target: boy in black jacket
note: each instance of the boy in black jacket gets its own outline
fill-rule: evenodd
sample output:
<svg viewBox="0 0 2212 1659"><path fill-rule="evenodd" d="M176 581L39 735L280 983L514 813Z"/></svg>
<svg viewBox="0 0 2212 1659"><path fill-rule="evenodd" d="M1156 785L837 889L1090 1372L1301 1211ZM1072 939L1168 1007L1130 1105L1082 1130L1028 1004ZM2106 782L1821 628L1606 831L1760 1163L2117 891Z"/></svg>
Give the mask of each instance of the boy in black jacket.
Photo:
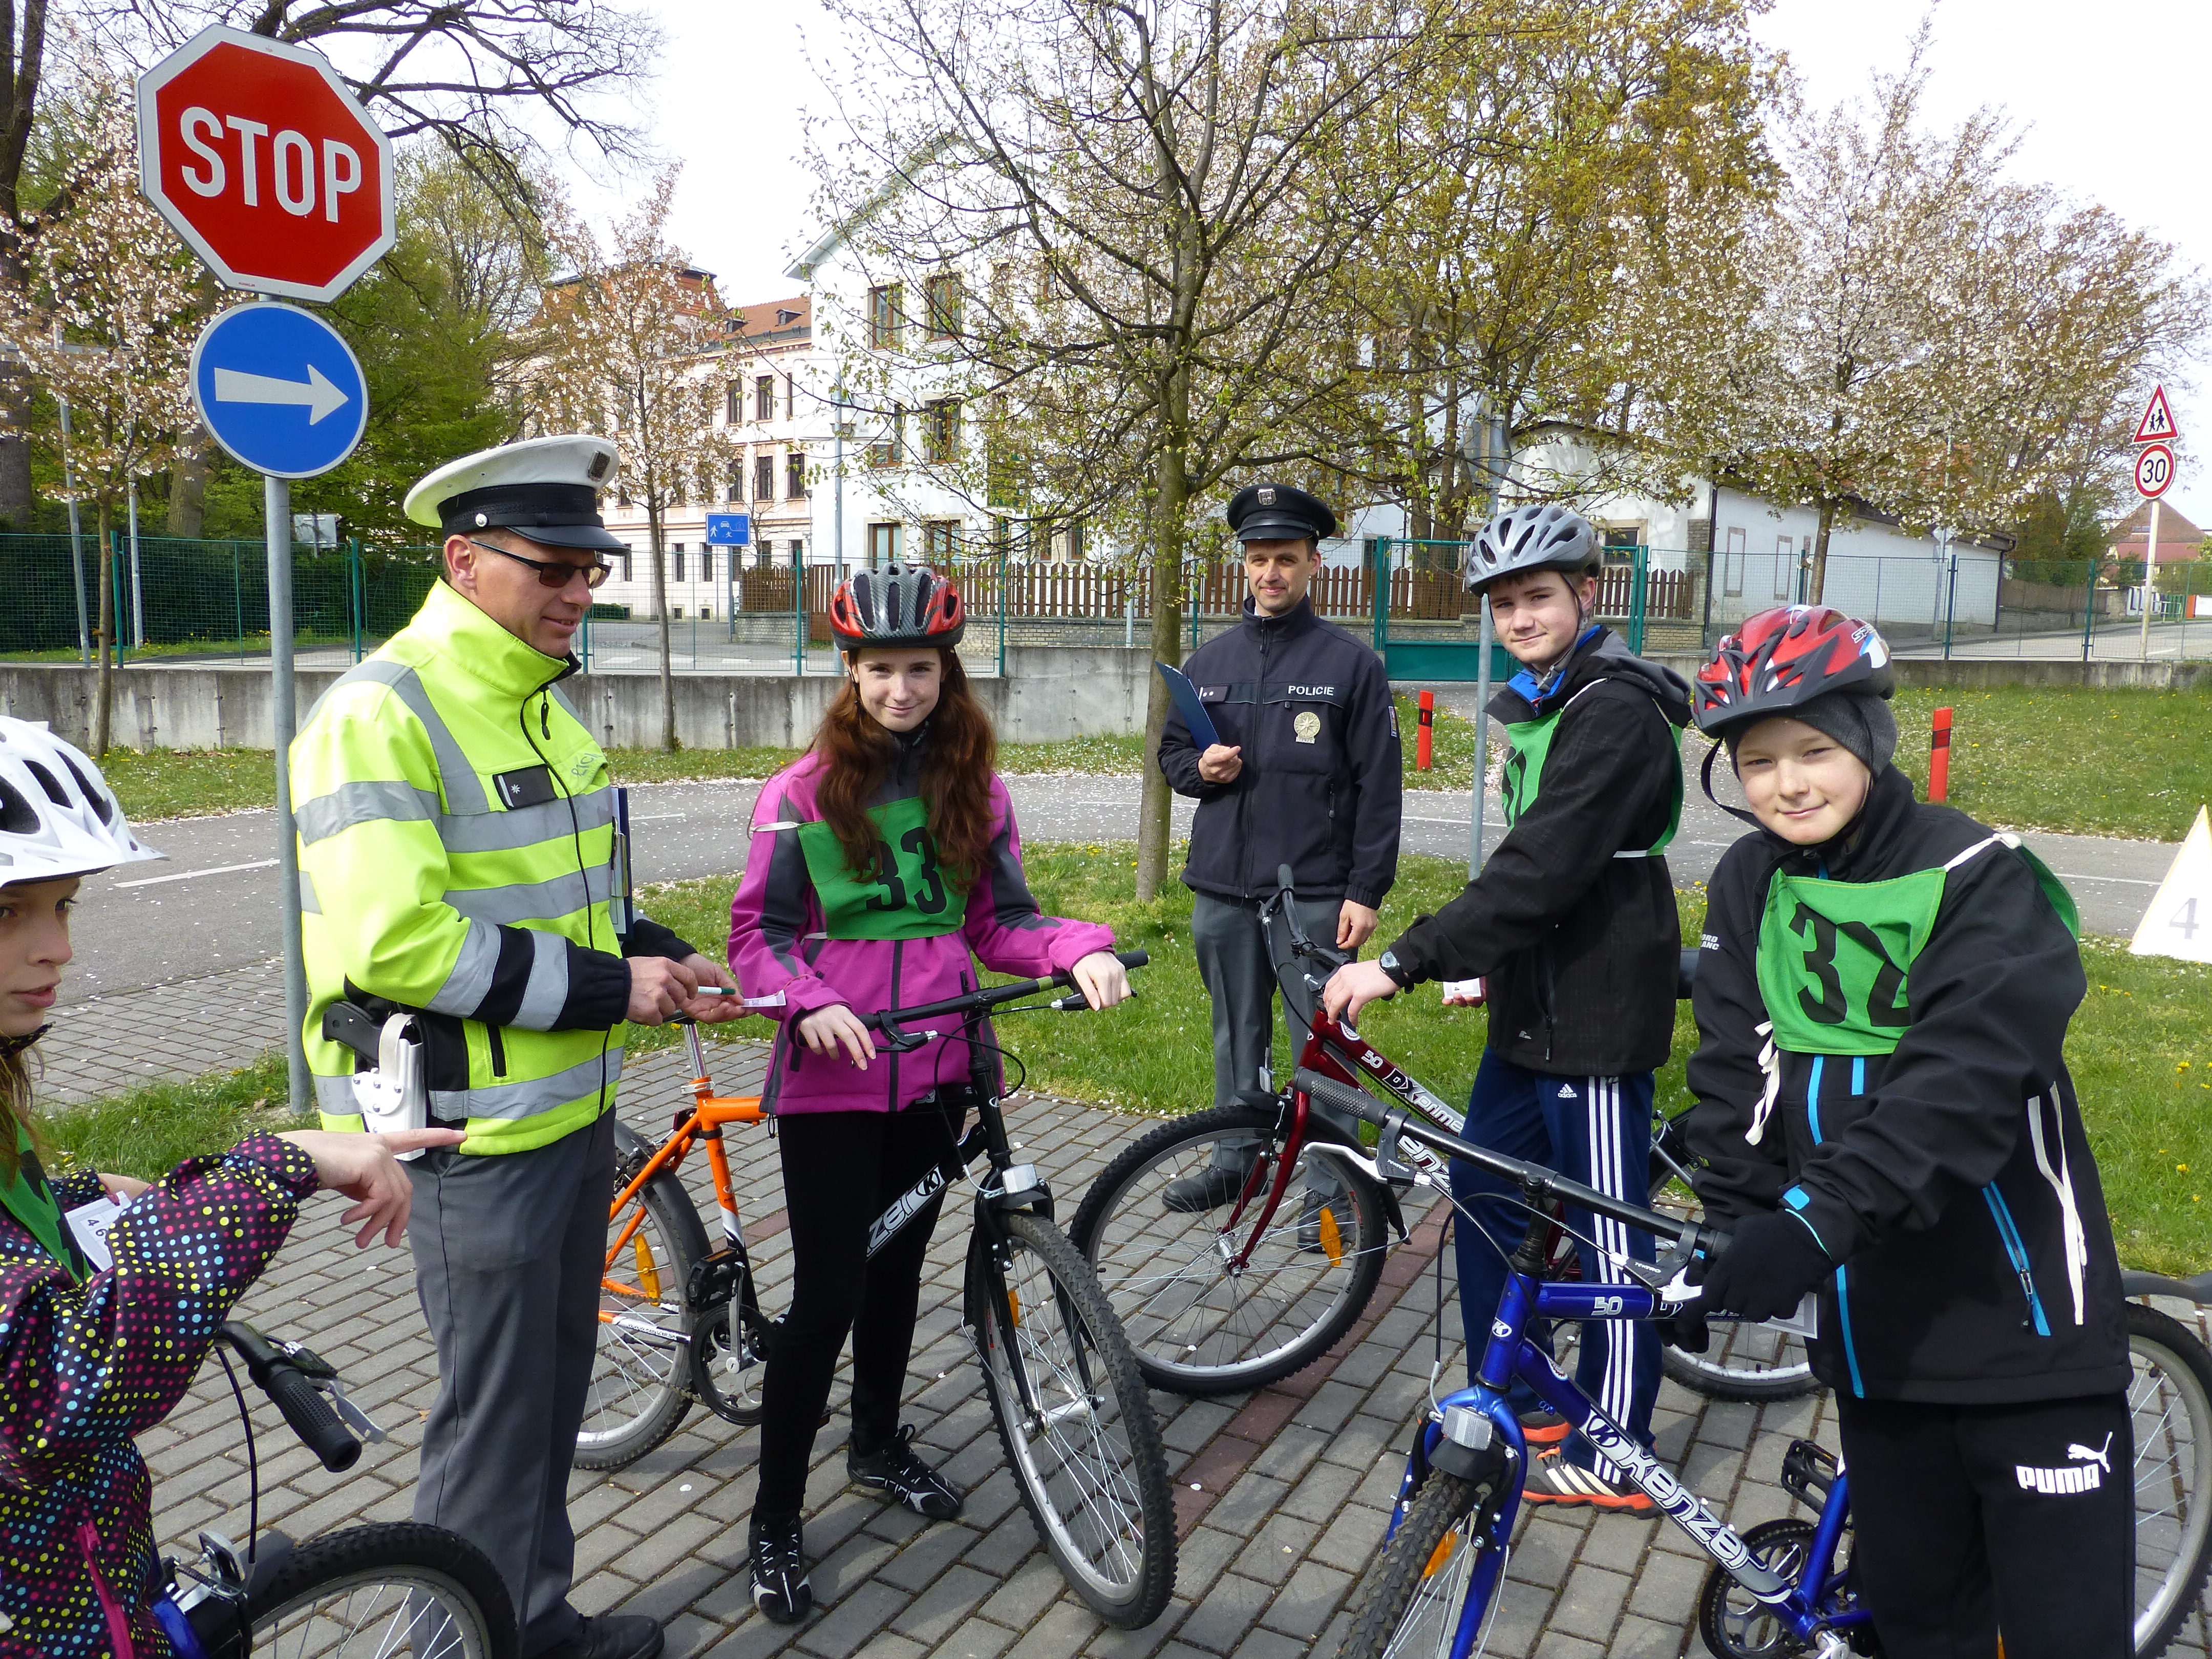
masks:
<svg viewBox="0 0 2212 1659"><path fill-rule="evenodd" d="M1769 1319L1820 1292L1814 1369L1835 1391L1854 1514L1856 1573L1889 1659L1994 1652L2000 1626L2009 1659L2122 1659L2131 1651L2133 1517L2128 1354L2118 1265L2098 1176L2061 1053L2068 1020L2085 991L2070 897L2031 853L1950 808L1917 804L1894 766L1887 651L1875 629L1824 608L1788 607L1749 618L1697 677L1700 728L1726 741L1760 833L1735 842L1715 872L1693 996L1702 1042L1689 1066L1698 1191L1710 1215L1735 1235L1680 1322L1696 1347L1708 1311Z"/></svg>
<svg viewBox="0 0 2212 1659"><path fill-rule="evenodd" d="M1365 1001L1426 980L1488 979L1488 1042L1468 1108L1467 1138L1500 1152L1546 1164L1638 1204L1645 1201L1654 1073L1671 1048L1680 943L1677 908L1663 850L1678 825L1682 789L1677 732L1690 718L1686 684L1667 669L1639 660L1590 617L1601 555L1591 525L1561 507L1526 507L1504 514L1485 528L1470 555L1468 586L1489 594L1500 641L1524 667L1490 707L1505 723L1510 748L1502 791L1509 831L1474 883L1435 916L1420 918L1374 963L1352 964L1332 976L1324 1000L1334 1016L1354 1018ZM1479 1356L1506 1278L1506 1260L1529 1224L1503 1184L1455 1163L1454 1192L1481 1222L1455 1230L1459 1290L1470 1356ZM1512 1398L1530 1441L1547 1447L1528 1480L1527 1500L1650 1514L1651 1502L1579 1437L1565 1447L1566 1423L1517 1381ZM1649 1326L1612 1320L1585 1325L1577 1381L1622 1427L1647 1446L1660 1370L1658 1336ZM1651 1237L1575 1211L1569 1224L1614 1255L1653 1260ZM1585 1279L1621 1283L1621 1271L1585 1247Z"/></svg>

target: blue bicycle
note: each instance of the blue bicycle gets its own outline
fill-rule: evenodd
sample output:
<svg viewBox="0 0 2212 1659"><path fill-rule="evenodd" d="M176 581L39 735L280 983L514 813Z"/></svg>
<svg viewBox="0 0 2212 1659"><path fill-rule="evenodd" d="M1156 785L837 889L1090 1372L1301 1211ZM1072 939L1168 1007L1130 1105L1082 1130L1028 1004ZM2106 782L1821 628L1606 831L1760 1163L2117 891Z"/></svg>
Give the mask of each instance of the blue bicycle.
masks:
<svg viewBox="0 0 2212 1659"><path fill-rule="evenodd" d="M1314 1098L1376 1124L1382 1133L1372 1157L1327 1149L1382 1182L1411 1184L1424 1179L1400 1153L1406 1138L1512 1182L1532 1218L1563 1203L1652 1233L1664 1246L1656 1266L1614 1261L1636 1283L1547 1282L1547 1227L1532 1226L1516 1255L1473 1384L1438 1400L1415 1438L1382 1551L1360 1595L1340 1659L1467 1659L1479 1651L1508 1557L1528 1465L1528 1448L1505 1392L1517 1376L1628 1477L1715 1562L1700 1597L1699 1634L1718 1659L1840 1659L1882 1652L1851 1578L1849 1479L1831 1453L1808 1441L1793 1441L1784 1460L1783 1485L1816 1516L1772 1520L1738 1535L1589 1398L1527 1333L1533 1320L1646 1319L1662 1310L1659 1290L1691 1262L1727 1248L1724 1232L1618 1200L1546 1169L1483 1149L1336 1081L1301 1067L1296 1083ZM2143 1657L2162 1652L2197 1602L2212 1542L2212 1355L2175 1320L2134 1301L2128 1305L2138 1562L2134 1651Z"/></svg>

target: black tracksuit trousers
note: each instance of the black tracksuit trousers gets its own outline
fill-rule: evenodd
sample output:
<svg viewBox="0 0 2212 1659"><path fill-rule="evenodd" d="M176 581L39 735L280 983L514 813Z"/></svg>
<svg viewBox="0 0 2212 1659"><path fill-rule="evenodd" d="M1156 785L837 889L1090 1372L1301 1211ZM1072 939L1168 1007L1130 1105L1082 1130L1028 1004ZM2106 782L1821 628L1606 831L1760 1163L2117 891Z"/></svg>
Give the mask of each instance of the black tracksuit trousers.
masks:
<svg viewBox="0 0 2212 1659"><path fill-rule="evenodd" d="M1855 1576L1887 1659L1994 1659L2001 1627L2006 1659L2128 1659L2132 1652L2135 1510L2131 1423L2124 1394L2012 1405L1941 1405L1838 1397L1844 1465L1850 1480Z"/></svg>
<svg viewBox="0 0 2212 1659"><path fill-rule="evenodd" d="M924 1258L940 1210L942 1194L915 1214L871 1261L866 1249L872 1225L897 1196L913 1187L951 1146L966 1091L945 1091L957 1103L947 1108L925 1098L901 1112L793 1113L776 1119L793 1264L793 1298L767 1356L756 1511L777 1515L801 1510L811 1450L847 1335L853 1334L852 1440L856 1448L873 1449L895 1435L916 1319Z"/></svg>

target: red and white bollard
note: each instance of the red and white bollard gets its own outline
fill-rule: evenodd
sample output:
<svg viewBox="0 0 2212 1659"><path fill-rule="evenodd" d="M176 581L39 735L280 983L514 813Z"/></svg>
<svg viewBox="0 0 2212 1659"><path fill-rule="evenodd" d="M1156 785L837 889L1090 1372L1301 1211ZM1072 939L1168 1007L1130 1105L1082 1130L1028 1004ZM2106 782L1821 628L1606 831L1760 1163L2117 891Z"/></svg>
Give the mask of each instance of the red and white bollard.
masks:
<svg viewBox="0 0 2212 1659"><path fill-rule="evenodd" d="M1434 708L1434 698L1432 691L1422 690L1418 695L1419 709L1416 753L1416 769L1431 770L1432 757L1432 731Z"/></svg>
<svg viewBox="0 0 2212 1659"><path fill-rule="evenodd" d="M1948 706L1934 710L1929 764L1928 799L1930 803L1942 803L1947 799L1952 734L1953 709Z"/></svg>

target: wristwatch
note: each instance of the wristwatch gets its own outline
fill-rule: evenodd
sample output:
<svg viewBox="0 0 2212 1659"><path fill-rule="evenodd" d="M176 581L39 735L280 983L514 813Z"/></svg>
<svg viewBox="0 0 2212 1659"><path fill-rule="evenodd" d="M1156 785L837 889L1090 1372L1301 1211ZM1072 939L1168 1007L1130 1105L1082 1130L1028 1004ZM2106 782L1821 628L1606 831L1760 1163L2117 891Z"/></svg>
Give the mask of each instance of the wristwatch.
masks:
<svg viewBox="0 0 2212 1659"><path fill-rule="evenodd" d="M1401 989L1411 989L1415 981L1413 975L1396 957L1394 951L1386 949L1377 959L1377 964Z"/></svg>

